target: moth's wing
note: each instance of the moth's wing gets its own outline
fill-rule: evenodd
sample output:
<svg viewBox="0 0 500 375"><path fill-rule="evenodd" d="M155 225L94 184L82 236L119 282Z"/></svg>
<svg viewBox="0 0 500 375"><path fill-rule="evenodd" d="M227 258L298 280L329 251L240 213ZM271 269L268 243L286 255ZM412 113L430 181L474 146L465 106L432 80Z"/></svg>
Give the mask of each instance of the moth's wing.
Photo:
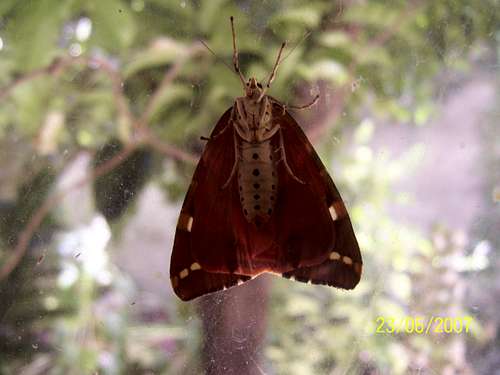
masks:
<svg viewBox="0 0 500 375"><path fill-rule="evenodd" d="M239 275L234 273L237 267L235 244L235 222L241 222L237 186L233 183L223 190L222 187L230 175L235 160L233 130L230 122L231 110L229 108L223 115L212 132L212 138L207 143L197 167L182 207L176 230L170 268L170 276L175 293L183 300L189 300L204 294L227 288L249 279L249 276Z"/></svg>
<svg viewBox="0 0 500 375"><path fill-rule="evenodd" d="M333 286L348 289L354 288L360 280L362 268L362 260L359 247L344 203L330 176L301 128L288 112L283 113L282 105L275 104L273 110L282 130L285 153L288 164L295 175L306 184L301 184L294 180L281 164L279 175L286 174L286 183L280 185L280 214L277 219L281 237L281 244L286 255L292 256L297 266L294 270L283 270L282 276L300 281Z"/></svg>

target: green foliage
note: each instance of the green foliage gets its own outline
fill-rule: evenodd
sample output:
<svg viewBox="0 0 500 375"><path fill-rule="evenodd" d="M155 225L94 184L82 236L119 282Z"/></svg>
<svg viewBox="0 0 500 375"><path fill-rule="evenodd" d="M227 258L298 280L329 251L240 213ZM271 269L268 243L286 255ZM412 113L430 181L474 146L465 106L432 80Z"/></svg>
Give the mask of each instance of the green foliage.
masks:
<svg viewBox="0 0 500 375"><path fill-rule="evenodd" d="M134 40L137 30L137 25L134 21L132 11L122 0L108 0L106 1L94 0L83 2L81 11L92 20L95 30L89 42L90 44L100 46L104 48L110 53L118 54L122 51L127 51L131 46Z"/></svg>
<svg viewBox="0 0 500 375"><path fill-rule="evenodd" d="M43 333L54 319L72 312L70 305L62 305L54 306L46 302L59 293L54 283L58 273L57 258L54 254L43 251L37 255L36 251L50 244L55 227L54 222L51 217L47 217L41 224L36 237L30 242L28 252L24 259L0 286L0 351L2 355L2 359L16 366L20 366L36 357L38 350L42 352L48 349L47 344L43 338ZM25 226L29 219L45 200L53 185L55 173L46 165L38 166L39 170L30 170L22 184L17 189L17 200L9 205L3 203L0 215L0 261L4 260L9 253L5 251L16 244L21 229Z"/></svg>

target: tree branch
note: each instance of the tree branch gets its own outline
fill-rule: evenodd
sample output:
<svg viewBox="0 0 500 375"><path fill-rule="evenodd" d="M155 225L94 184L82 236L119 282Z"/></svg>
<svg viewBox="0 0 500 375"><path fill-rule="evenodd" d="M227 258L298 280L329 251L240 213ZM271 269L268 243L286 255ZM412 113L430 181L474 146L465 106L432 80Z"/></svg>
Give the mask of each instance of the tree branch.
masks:
<svg viewBox="0 0 500 375"><path fill-rule="evenodd" d="M199 157L190 153L184 151L171 144L160 141L152 132L143 130L144 138L144 143L148 144L157 151L162 154L170 157L174 159L189 163L194 165L198 161Z"/></svg>

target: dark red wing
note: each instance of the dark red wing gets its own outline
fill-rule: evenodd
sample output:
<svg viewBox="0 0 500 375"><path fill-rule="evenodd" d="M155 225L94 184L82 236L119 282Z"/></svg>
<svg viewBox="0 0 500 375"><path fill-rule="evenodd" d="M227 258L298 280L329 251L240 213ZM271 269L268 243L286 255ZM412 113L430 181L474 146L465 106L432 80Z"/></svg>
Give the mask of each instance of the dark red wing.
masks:
<svg viewBox="0 0 500 375"><path fill-rule="evenodd" d="M204 294L227 288L245 281L262 272L264 265L256 268L253 262L251 253L256 246L269 246L270 241L265 231L258 232L256 228L246 222L241 209L236 178L223 190L222 187L229 177L235 160L234 147L234 131L230 118L232 109L228 109L223 115L214 129L197 167L181 210L176 230L170 268L170 276L175 293L183 300L189 300Z"/></svg>
<svg viewBox="0 0 500 375"><path fill-rule="evenodd" d="M201 295L235 285L241 277L230 273L220 274L208 271L199 255L203 254L214 262L219 262L222 267L233 261L221 255L234 253L232 246L231 227L226 213L230 211L231 197L232 192L229 188L224 191L220 189L223 183L229 176L234 160L233 133L232 129L226 129L230 124L231 109L228 109L223 115L212 132L212 136L224 132L208 142L196 169L190 186L182 207L176 230L170 268L170 276L175 293L183 300L189 300Z"/></svg>
<svg viewBox="0 0 500 375"><path fill-rule="evenodd" d="M359 248L347 211L340 195L331 178L301 128L288 112L283 113L283 107L277 103L273 107L274 114L282 130L285 152L288 164L295 175L305 183L303 185L291 178L283 165L279 171L280 179L285 182L280 185L276 224L279 229L280 241L285 257L297 266L293 271L283 267L282 276L289 278L294 278L299 281L323 284L348 289L354 288L360 279L362 268L362 260Z"/></svg>

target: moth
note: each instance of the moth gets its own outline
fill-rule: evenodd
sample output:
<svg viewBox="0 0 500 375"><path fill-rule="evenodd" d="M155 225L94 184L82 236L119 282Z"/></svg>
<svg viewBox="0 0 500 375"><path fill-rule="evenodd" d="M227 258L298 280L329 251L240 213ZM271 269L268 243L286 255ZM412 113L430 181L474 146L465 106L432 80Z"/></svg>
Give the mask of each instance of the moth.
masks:
<svg viewBox="0 0 500 375"><path fill-rule="evenodd" d="M236 98L234 105L223 114L209 137L181 209L176 229L170 268L171 283L176 294L184 301L241 284L263 273L268 272L306 283L321 284L350 290L358 284L362 270L362 260L358 244L344 203L332 180L306 136L287 109L307 108L316 102L318 96L308 105L300 107L288 107L267 94L280 62L285 43L281 47L265 87L254 78L246 80L239 67L233 19L231 16L234 70L243 84L244 96Z"/></svg>

